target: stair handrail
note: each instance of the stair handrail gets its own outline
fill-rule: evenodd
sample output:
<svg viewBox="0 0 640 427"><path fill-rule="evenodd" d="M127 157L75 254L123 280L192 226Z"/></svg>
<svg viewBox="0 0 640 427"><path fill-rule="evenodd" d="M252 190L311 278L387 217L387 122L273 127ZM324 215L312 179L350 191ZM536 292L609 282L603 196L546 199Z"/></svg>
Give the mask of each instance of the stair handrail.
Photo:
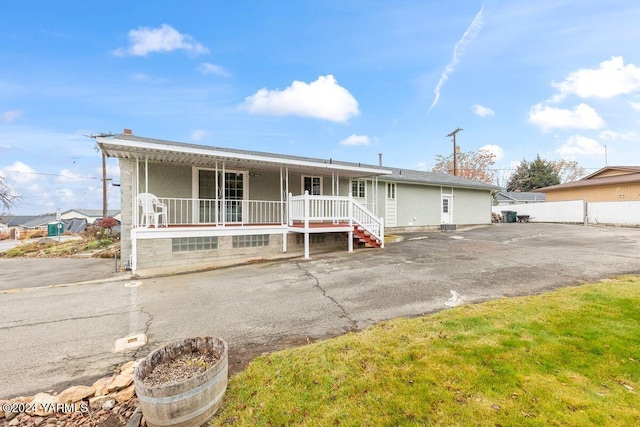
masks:
<svg viewBox="0 0 640 427"><path fill-rule="evenodd" d="M350 211L352 220L380 242L380 247L384 249L384 222L383 218L380 218L375 215L368 209L353 198L351 193L349 193L350 204L351 208Z"/></svg>

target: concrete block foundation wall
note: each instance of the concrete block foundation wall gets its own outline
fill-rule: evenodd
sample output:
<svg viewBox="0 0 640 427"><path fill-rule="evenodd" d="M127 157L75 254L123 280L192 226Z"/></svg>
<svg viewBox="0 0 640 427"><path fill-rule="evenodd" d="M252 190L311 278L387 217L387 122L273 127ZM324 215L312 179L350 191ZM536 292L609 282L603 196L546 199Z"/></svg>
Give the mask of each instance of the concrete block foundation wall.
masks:
<svg viewBox="0 0 640 427"><path fill-rule="evenodd" d="M139 240L137 246L137 273L141 275L154 274L169 274L210 269L262 260L268 260L304 256L304 234L290 233L287 236L287 252L282 252L282 234L270 234L268 246L233 248L233 236L218 236L218 249L176 252L172 251L172 238ZM340 250L347 251L348 247L347 237L338 233L310 234L310 253L315 254Z"/></svg>

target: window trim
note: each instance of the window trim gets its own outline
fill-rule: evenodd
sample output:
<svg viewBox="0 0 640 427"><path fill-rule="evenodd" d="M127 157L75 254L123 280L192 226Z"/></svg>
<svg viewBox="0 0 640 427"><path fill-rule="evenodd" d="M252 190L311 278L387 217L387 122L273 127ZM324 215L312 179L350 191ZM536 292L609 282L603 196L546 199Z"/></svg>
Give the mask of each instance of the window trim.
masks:
<svg viewBox="0 0 640 427"><path fill-rule="evenodd" d="M305 187L304 182L305 178L311 178L311 187L313 190L313 179L318 177L319 181L319 187L320 193L318 194L314 194L311 192L308 194L313 195L323 195L323 177L321 176L309 175L302 175L301 178L301 194L304 195L305 191Z"/></svg>

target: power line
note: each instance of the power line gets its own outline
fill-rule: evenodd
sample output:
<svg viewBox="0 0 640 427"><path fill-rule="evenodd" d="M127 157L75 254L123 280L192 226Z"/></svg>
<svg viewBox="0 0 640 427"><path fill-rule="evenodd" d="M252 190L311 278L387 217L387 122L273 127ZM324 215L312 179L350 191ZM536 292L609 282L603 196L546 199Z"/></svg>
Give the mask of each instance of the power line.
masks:
<svg viewBox="0 0 640 427"><path fill-rule="evenodd" d="M98 180L102 178L87 176L72 176L61 174L48 173L40 172L32 172L12 170L5 170L5 172L20 174L41 175L50 176L63 177L69 179L91 179Z"/></svg>

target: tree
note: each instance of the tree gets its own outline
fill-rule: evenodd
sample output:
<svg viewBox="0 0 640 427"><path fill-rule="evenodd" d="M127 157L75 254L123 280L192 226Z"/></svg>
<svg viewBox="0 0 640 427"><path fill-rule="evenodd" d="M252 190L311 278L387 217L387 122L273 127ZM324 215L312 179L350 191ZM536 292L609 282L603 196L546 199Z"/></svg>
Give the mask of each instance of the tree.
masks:
<svg viewBox="0 0 640 427"><path fill-rule="evenodd" d="M533 162L527 162L524 158L523 160L512 175L507 185L507 191L528 191L549 186L560 184L560 178L554 166L553 162L541 159L539 154Z"/></svg>
<svg viewBox="0 0 640 427"><path fill-rule="evenodd" d="M485 149L479 149L481 150L458 153L456 155L457 168L458 176L491 184L495 181L496 171L492 169L495 162L495 154ZM436 163L432 171L435 172L453 174L453 153L447 156L439 155L436 156Z"/></svg>
<svg viewBox="0 0 640 427"><path fill-rule="evenodd" d="M584 168L579 165L577 161L569 161L562 159L550 162L553 168L557 174L560 180L560 183L563 183L575 181L585 176L586 174Z"/></svg>
<svg viewBox="0 0 640 427"><path fill-rule="evenodd" d="M112 234L113 230L113 227L115 227L119 225L119 221L118 221L112 217L109 217L98 221L96 225L104 229L106 235Z"/></svg>
<svg viewBox="0 0 640 427"><path fill-rule="evenodd" d="M2 176L0 176L0 206L2 206L8 210L12 208L20 200L20 196L13 192L12 188Z"/></svg>

